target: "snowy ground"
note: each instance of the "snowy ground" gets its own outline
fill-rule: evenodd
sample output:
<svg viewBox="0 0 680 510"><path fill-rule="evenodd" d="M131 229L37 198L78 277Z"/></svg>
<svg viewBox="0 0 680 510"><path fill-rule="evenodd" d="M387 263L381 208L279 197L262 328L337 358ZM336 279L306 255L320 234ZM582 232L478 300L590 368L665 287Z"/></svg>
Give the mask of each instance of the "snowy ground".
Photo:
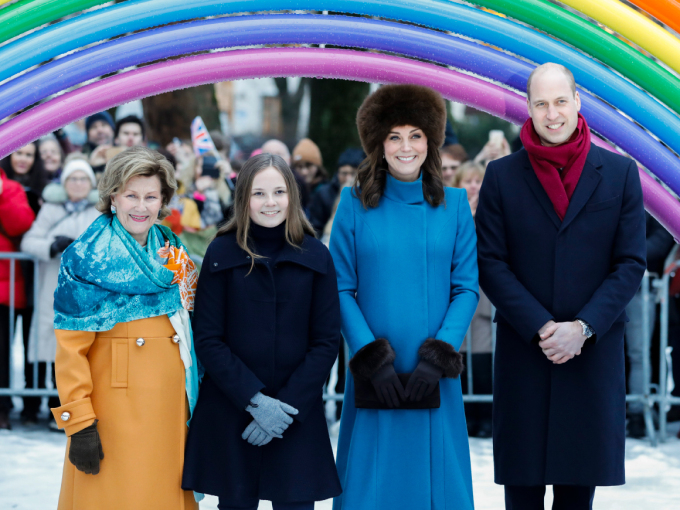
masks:
<svg viewBox="0 0 680 510"><path fill-rule="evenodd" d="M43 424L37 427L27 428L15 422L13 431L0 431L0 510L46 510L56 508L65 450L65 438L62 433L48 432ZM672 438L657 448L653 448L644 441L628 440L626 447L626 464L627 484L621 487L597 488L594 508L598 510L677 510L680 506L680 440L675 439L680 423L676 423L669 427ZM472 438L470 442L475 501L477 510L503 509L503 489L493 483L492 441ZM217 498L208 497L201 505L201 510L217 510ZM329 510L332 504L328 501L317 503L316 510ZM259 508L270 510L272 505L264 501ZM551 495L549 490L546 499L546 507L550 507Z"/></svg>
<svg viewBox="0 0 680 510"><path fill-rule="evenodd" d="M65 437L63 433L48 432L45 422L33 427L22 427L18 420L14 420L12 431L0 430L0 510L47 510L56 509L65 454ZM654 449L646 441L628 440L626 447L626 471L627 485L619 487L597 488L594 509L600 510L680 510L680 440L674 438L680 428L680 422L669 425L669 438L667 442ZM472 438L470 442L474 496L477 510L499 510L504 508L502 487L493 483L492 441ZM23 346L18 335L14 342L12 354L13 387L22 387L23 375ZM201 510L217 510L217 499L209 496L200 505ZM330 510L332 506L330 501L316 503L316 510ZM20 398L14 398L15 413L23 406ZM271 510L270 502L261 502L260 510ZM546 507L550 508L552 495L549 489L546 496ZM47 409L43 404L43 418L46 419ZM334 446L337 438L333 436ZM16 328L21 331L20 323Z"/></svg>

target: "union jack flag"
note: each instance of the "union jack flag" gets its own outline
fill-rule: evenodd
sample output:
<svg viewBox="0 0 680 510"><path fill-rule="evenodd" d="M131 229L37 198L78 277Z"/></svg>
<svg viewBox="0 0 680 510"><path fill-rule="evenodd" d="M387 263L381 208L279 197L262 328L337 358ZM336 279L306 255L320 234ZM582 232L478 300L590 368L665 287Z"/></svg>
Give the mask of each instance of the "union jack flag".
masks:
<svg viewBox="0 0 680 510"><path fill-rule="evenodd" d="M191 128L192 139L194 152L196 156L201 156L209 152L213 152L214 155L217 156L217 151L213 141L201 117L198 116L192 121Z"/></svg>

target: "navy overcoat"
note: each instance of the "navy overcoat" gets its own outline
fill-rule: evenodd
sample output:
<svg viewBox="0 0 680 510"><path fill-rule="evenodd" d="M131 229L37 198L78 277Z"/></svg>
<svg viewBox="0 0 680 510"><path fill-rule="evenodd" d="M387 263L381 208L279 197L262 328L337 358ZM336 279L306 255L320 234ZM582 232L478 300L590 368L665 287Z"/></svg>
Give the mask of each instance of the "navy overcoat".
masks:
<svg viewBox="0 0 680 510"><path fill-rule="evenodd" d="M327 247L307 234L299 250L286 243L274 265L258 258L250 276L251 259L236 243L235 232L214 239L207 250L199 280L195 303L194 338L197 357L206 370L188 432L182 488L219 496L232 503L253 498L283 502L323 500L341 493L323 407L322 388L337 356L340 339L340 313L335 269ZM287 403L298 409L299 413L281 439L275 438L267 445L259 447L248 444L240 436L253 417L244 409L258 391Z"/></svg>
<svg viewBox="0 0 680 510"><path fill-rule="evenodd" d="M645 269L645 218L638 170L633 161L591 145L584 169L562 222L532 168L525 148L488 166L476 214L480 284L496 308L497 334L494 380L494 454L496 483L510 485L568 484L594 486L620 485L624 483L625 391L623 333L627 317L624 310L638 288ZM557 366L547 359L538 345L537 331L549 320L572 321L579 318L593 326L596 335L587 341L578 357Z"/></svg>

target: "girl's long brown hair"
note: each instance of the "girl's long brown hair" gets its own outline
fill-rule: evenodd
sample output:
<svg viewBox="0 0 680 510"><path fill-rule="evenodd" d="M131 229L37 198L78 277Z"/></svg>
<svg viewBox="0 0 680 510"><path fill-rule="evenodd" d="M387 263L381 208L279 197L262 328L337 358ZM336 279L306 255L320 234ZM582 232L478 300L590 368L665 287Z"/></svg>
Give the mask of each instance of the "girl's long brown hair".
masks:
<svg viewBox="0 0 680 510"><path fill-rule="evenodd" d="M380 199L383 195L387 179L388 170L386 161L383 159L384 151L383 145L378 145L359 166L357 180L353 187L353 195L359 197L365 209L377 207ZM428 153L425 161L421 167L423 195L426 201L435 207L445 202L444 186L442 181L441 160L438 148L428 137Z"/></svg>
<svg viewBox="0 0 680 510"><path fill-rule="evenodd" d="M236 231L237 244L251 257L251 271L254 266L255 259L264 257L254 252L249 236L250 224L249 204L254 179L257 174L269 168L274 168L282 175L286 184L289 200L285 230L286 241L291 245L297 248L303 243L305 233L314 236L315 232L311 224L306 217L301 206L300 192L291 169L280 156L264 153L248 159L239 172L234 194L233 217L217 231L216 238L232 231Z"/></svg>

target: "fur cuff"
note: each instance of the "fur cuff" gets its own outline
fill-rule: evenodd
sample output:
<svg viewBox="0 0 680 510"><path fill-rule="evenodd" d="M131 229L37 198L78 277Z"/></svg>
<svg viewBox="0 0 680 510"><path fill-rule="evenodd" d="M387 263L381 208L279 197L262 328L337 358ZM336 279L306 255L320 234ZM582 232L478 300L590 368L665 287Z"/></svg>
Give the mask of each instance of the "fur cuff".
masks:
<svg viewBox="0 0 680 510"><path fill-rule="evenodd" d="M369 379L383 366L394 362L396 355L388 341L384 338L379 338L374 341L359 349L349 363L350 371L355 378L360 379Z"/></svg>
<svg viewBox="0 0 680 510"><path fill-rule="evenodd" d="M444 377L455 378L459 376L463 369L463 355L456 351L454 347L448 343L437 339L429 338L420 347L418 353L421 359L427 361L444 370Z"/></svg>

